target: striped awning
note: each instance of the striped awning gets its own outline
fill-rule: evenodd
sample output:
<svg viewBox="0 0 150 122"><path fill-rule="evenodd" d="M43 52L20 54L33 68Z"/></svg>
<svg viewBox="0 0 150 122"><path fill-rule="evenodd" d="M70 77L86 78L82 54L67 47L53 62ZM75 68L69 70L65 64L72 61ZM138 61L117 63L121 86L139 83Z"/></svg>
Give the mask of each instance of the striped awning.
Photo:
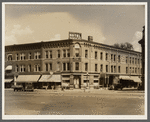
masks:
<svg viewBox="0 0 150 122"><path fill-rule="evenodd" d="M40 82L61 82L61 75L42 75L42 76L39 81Z"/></svg>
<svg viewBox="0 0 150 122"><path fill-rule="evenodd" d="M131 76L131 79L135 82L141 83L142 82L140 78L136 76Z"/></svg>
<svg viewBox="0 0 150 122"><path fill-rule="evenodd" d="M13 79L5 79L5 83L9 83L13 81Z"/></svg>
<svg viewBox="0 0 150 122"><path fill-rule="evenodd" d="M12 65L10 65L6 67L5 70L12 70Z"/></svg>
<svg viewBox="0 0 150 122"><path fill-rule="evenodd" d="M119 79L127 80L131 80L132 79L128 76L119 76Z"/></svg>
<svg viewBox="0 0 150 122"><path fill-rule="evenodd" d="M39 79L40 75L19 75L17 79L16 78L16 82L37 82Z"/></svg>

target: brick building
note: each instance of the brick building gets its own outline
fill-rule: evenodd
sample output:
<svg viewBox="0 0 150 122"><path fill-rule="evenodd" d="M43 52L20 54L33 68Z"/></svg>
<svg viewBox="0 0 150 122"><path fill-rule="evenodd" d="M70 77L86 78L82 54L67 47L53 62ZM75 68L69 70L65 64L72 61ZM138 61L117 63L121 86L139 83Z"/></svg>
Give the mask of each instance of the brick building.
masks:
<svg viewBox="0 0 150 122"><path fill-rule="evenodd" d="M52 86L63 86L71 88L82 88L86 86L90 88L95 88L101 86L106 87L112 84L113 79L116 77L121 78L126 80L130 77L134 80L138 80L141 76L141 72L142 68L141 61L142 60L141 53L135 51L122 49L107 45L95 42L93 42L93 39L90 35L87 40L82 39L81 33L69 33L69 39L57 41L51 41L25 44L19 44L15 45L5 46L5 70L7 70L9 66L12 68L10 72L5 72L5 79L8 79L9 76L13 76L14 83L19 83L32 82L35 88L41 88L44 86L48 86L49 89Z"/></svg>

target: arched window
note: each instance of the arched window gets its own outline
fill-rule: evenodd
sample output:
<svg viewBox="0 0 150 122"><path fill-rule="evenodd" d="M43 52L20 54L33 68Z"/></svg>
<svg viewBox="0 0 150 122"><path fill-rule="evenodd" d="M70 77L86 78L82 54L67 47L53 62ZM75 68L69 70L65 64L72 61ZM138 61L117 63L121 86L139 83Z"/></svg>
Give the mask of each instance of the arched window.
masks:
<svg viewBox="0 0 150 122"><path fill-rule="evenodd" d="M40 65L38 64L36 65L34 65L34 72L39 72L40 70Z"/></svg>
<svg viewBox="0 0 150 122"><path fill-rule="evenodd" d="M79 57L79 53L80 45L79 44L75 44L75 57Z"/></svg>
<svg viewBox="0 0 150 122"><path fill-rule="evenodd" d="M12 60L12 54L8 54L8 56L7 60L10 61Z"/></svg>

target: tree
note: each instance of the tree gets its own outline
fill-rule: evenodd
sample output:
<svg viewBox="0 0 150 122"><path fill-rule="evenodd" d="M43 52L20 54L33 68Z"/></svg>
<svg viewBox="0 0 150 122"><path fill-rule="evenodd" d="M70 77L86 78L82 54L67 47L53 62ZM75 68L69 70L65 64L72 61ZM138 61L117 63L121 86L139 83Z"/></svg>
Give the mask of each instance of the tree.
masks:
<svg viewBox="0 0 150 122"><path fill-rule="evenodd" d="M123 43L120 43L122 44L116 43L112 46L119 48L120 48L128 50L134 50L133 45L127 42Z"/></svg>

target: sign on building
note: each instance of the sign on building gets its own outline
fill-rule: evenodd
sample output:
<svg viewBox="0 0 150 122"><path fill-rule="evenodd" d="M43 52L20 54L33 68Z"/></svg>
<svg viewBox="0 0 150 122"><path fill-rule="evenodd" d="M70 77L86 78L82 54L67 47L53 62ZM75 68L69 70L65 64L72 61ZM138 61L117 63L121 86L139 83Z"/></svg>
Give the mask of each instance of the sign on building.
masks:
<svg viewBox="0 0 150 122"><path fill-rule="evenodd" d="M80 39L78 40L82 39L82 34L80 33L73 32L69 32L69 39Z"/></svg>

